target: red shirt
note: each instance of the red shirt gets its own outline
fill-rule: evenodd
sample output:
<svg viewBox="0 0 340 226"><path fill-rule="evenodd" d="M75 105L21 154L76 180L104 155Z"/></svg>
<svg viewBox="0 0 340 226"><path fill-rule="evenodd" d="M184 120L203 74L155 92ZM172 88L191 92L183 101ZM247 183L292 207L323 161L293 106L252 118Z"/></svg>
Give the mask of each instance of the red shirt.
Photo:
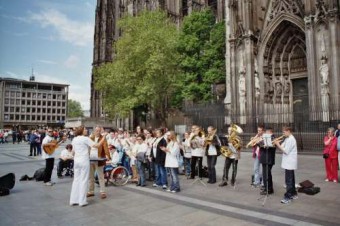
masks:
<svg viewBox="0 0 340 226"><path fill-rule="evenodd" d="M334 136L328 145L325 145L325 147L323 151L324 154L328 153L330 158L338 158L337 143L337 138ZM328 142L329 137L327 136L325 136L324 139L324 144L327 140Z"/></svg>

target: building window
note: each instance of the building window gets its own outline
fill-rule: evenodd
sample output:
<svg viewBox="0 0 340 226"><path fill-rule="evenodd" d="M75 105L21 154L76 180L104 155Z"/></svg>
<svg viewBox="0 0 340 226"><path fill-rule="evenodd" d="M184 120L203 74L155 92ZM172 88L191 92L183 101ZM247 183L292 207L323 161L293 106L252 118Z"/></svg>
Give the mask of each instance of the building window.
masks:
<svg viewBox="0 0 340 226"><path fill-rule="evenodd" d="M9 115L7 114L4 115L4 120L8 121L7 120L9 119Z"/></svg>
<svg viewBox="0 0 340 226"><path fill-rule="evenodd" d="M41 118L39 114L37 117L37 121L40 121L40 117Z"/></svg>
<svg viewBox="0 0 340 226"><path fill-rule="evenodd" d="M36 105L36 101L34 100L32 100L32 105L35 106Z"/></svg>
<svg viewBox="0 0 340 226"><path fill-rule="evenodd" d="M30 115L26 115L26 120L29 121L30 119Z"/></svg>
<svg viewBox="0 0 340 226"><path fill-rule="evenodd" d="M46 99L46 93L43 93L42 96L43 99Z"/></svg>
<svg viewBox="0 0 340 226"><path fill-rule="evenodd" d="M57 113L60 114L60 109L57 109Z"/></svg>
<svg viewBox="0 0 340 226"><path fill-rule="evenodd" d="M51 113L51 109L49 107L47 110L47 113Z"/></svg>
<svg viewBox="0 0 340 226"><path fill-rule="evenodd" d="M46 120L46 116L43 115L42 117L42 121L45 121Z"/></svg>
<svg viewBox="0 0 340 226"><path fill-rule="evenodd" d="M24 92L22 92L22 97L26 97L26 93Z"/></svg>
<svg viewBox="0 0 340 226"><path fill-rule="evenodd" d="M62 99L60 94L59 96L58 94L57 99L60 100Z"/></svg>
<svg viewBox="0 0 340 226"><path fill-rule="evenodd" d="M5 100L5 104L9 104L9 99L6 98Z"/></svg>
<svg viewBox="0 0 340 226"><path fill-rule="evenodd" d="M66 99L66 95L62 95L62 99L65 100Z"/></svg>
<svg viewBox="0 0 340 226"><path fill-rule="evenodd" d="M40 113L41 112L41 108L37 108L37 113Z"/></svg>
<svg viewBox="0 0 340 226"><path fill-rule="evenodd" d="M9 91L6 91L5 93L5 97L9 97Z"/></svg>
<svg viewBox="0 0 340 226"><path fill-rule="evenodd" d="M55 114L56 112L56 110L54 109L52 109L52 113Z"/></svg>
<svg viewBox="0 0 340 226"><path fill-rule="evenodd" d="M26 108L26 112L29 113L30 112L30 108Z"/></svg>
<svg viewBox="0 0 340 226"><path fill-rule="evenodd" d="M19 120L20 116L21 115L15 115L15 120Z"/></svg>
<svg viewBox="0 0 340 226"><path fill-rule="evenodd" d="M55 121L56 119L56 117L54 116L52 116L52 121Z"/></svg>
<svg viewBox="0 0 340 226"><path fill-rule="evenodd" d="M35 115L32 115L32 121L35 121Z"/></svg>
<svg viewBox="0 0 340 226"><path fill-rule="evenodd" d="M51 94L48 94L48 99L51 99Z"/></svg>
<svg viewBox="0 0 340 226"><path fill-rule="evenodd" d="M21 115L21 120L25 120L25 115Z"/></svg>
<svg viewBox="0 0 340 226"><path fill-rule="evenodd" d="M51 119L51 117L49 116L47 116L47 121L50 121Z"/></svg>
<svg viewBox="0 0 340 226"><path fill-rule="evenodd" d="M41 101L38 100L37 103L38 106L41 106Z"/></svg>
<svg viewBox="0 0 340 226"><path fill-rule="evenodd" d="M15 97L15 92L12 91L11 93L11 97Z"/></svg>
<svg viewBox="0 0 340 226"><path fill-rule="evenodd" d="M38 99L41 99L42 96L41 93L38 93Z"/></svg>
<svg viewBox="0 0 340 226"><path fill-rule="evenodd" d="M65 114L65 109L62 109L62 114Z"/></svg>
<svg viewBox="0 0 340 226"><path fill-rule="evenodd" d="M12 113L10 116L10 120L14 120L14 115Z"/></svg>
<svg viewBox="0 0 340 226"><path fill-rule="evenodd" d="M29 100L27 100L27 105L31 105L31 101Z"/></svg>
<svg viewBox="0 0 340 226"><path fill-rule="evenodd" d="M36 98L36 93L33 93L32 96L34 98Z"/></svg>
<svg viewBox="0 0 340 226"><path fill-rule="evenodd" d="M20 105L20 100L18 99L16 99L16 105Z"/></svg>
<svg viewBox="0 0 340 226"><path fill-rule="evenodd" d="M64 103L63 101L62 106L65 107L65 102Z"/></svg>
<svg viewBox="0 0 340 226"><path fill-rule="evenodd" d="M23 106L21 109L21 112L25 112L25 108Z"/></svg>
<svg viewBox="0 0 340 226"><path fill-rule="evenodd" d="M57 106L60 107L61 105L61 103L59 102L57 102Z"/></svg>
<svg viewBox="0 0 340 226"><path fill-rule="evenodd" d="M32 109L32 113L35 113L36 112L36 108L34 106Z"/></svg>
<svg viewBox="0 0 340 226"><path fill-rule="evenodd" d="M41 105L46 106L46 101L41 102L44 103Z"/></svg>
<svg viewBox="0 0 340 226"><path fill-rule="evenodd" d="M9 111L9 107L5 106L7 107L4 107L4 112L8 112Z"/></svg>
<svg viewBox="0 0 340 226"><path fill-rule="evenodd" d="M53 102L53 106L56 106L56 102L54 100Z"/></svg>
<svg viewBox="0 0 340 226"><path fill-rule="evenodd" d="M46 113L46 109L44 107L42 110L42 113Z"/></svg>
<svg viewBox="0 0 340 226"><path fill-rule="evenodd" d="M20 92L17 92L16 95L16 97L20 97Z"/></svg>
<svg viewBox="0 0 340 226"><path fill-rule="evenodd" d="M22 100L21 103L21 105L25 105L25 100Z"/></svg>
<svg viewBox="0 0 340 226"><path fill-rule="evenodd" d="M53 99L56 99L56 94L53 94Z"/></svg>
<svg viewBox="0 0 340 226"><path fill-rule="evenodd" d="M20 113L18 112L20 112L20 107L16 107L16 112Z"/></svg>
<svg viewBox="0 0 340 226"><path fill-rule="evenodd" d="M11 102L9 103L14 105L14 99L11 99L10 101Z"/></svg>
<svg viewBox="0 0 340 226"><path fill-rule="evenodd" d="M14 112L14 107L10 107L10 112Z"/></svg>
<svg viewBox="0 0 340 226"><path fill-rule="evenodd" d="M31 97L31 93L29 92L27 92L27 97L30 98Z"/></svg>

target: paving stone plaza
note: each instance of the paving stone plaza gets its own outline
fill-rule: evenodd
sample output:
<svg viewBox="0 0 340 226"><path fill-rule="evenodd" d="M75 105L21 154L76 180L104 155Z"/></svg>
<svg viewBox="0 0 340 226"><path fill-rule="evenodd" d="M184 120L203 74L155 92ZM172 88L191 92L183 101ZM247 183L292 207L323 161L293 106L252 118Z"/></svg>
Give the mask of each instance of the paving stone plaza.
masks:
<svg viewBox="0 0 340 226"><path fill-rule="evenodd" d="M42 182L29 181L19 182L20 177L26 174L33 177L35 170L44 167L44 161L39 158L29 157L29 144L5 144L0 146L0 176L9 172L14 172L16 176L16 184L9 196L0 197L0 225L156 225L273 225L339 225L340 219L338 212L340 208L340 184L324 181L324 165L322 157L314 155L300 155L296 177L297 183L308 179L321 188L321 192L313 196L299 193L299 198L286 205L280 203L284 193L284 172L281 168L281 154L276 154L276 164L273 169L274 194L269 196L264 205L260 195L260 190L250 187L250 180L253 166L250 152L244 152L239 162L236 186L219 187L218 184L221 180L224 161L224 157L218 157L217 168L218 183L205 186L200 183L192 184L192 180L187 180L185 176L180 176L181 192L174 194L166 192L158 188L152 188L152 183L148 182L146 187L137 187L133 183L121 187L107 186L108 199L101 200L99 196L99 187L96 187L96 195L88 199L89 205L84 207L69 206L69 201L72 179L68 177L59 180L54 169L52 179L56 184L52 187L44 186ZM65 144L56 151L58 155ZM56 159L55 164L59 161Z"/></svg>

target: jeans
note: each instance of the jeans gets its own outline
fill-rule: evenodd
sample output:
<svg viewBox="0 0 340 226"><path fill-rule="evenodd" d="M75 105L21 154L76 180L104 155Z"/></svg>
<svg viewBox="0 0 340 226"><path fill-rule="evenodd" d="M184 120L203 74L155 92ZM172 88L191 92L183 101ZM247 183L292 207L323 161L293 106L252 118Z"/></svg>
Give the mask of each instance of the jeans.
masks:
<svg viewBox="0 0 340 226"><path fill-rule="evenodd" d="M49 159L45 159L46 165L44 179L44 183L50 182L51 181L51 177L54 165L54 158L47 158Z"/></svg>
<svg viewBox="0 0 340 226"><path fill-rule="evenodd" d="M168 168L170 173L171 182L170 189L172 191L178 191L176 192L180 191L180 188L178 176L178 168Z"/></svg>
<svg viewBox="0 0 340 226"><path fill-rule="evenodd" d="M33 152L34 152L34 156L36 156L36 149L37 151L36 147L36 143L31 143L30 146L30 155L31 157Z"/></svg>
<svg viewBox="0 0 340 226"><path fill-rule="evenodd" d="M156 180L156 184L159 186L162 186L167 185L167 173L165 167L163 165L155 163L154 165L155 165Z"/></svg>
<svg viewBox="0 0 340 226"><path fill-rule="evenodd" d="M225 161L224 167L223 176L222 180L224 181L228 181L228 177L230 166L232 166L232 176L231 183L234 184L236 180L237 170L238 160L229 158L227 157Z"/></svg>
<svg viewBox="0 0 340 226"><path fill-rule="evenodd" d="M191 158L185 158L184 156L183 161L184 159L184 164L185 172L186 176L189 176L191 173Z"/></svg>
<svg viewBox="0 0 340 226"><path fill-rule="evenodd" d="M286 168L285 173L285 177L286 189L286 193L284 194L284 198L289 199L293 198L291 197L298 194L297 193L295 187L295 179L294 170L287 170Z"/></svg>
<svg viewBox="0 0 340 226"><path fill-rule="evenodd" d="M155 171L154 162L147 160L148 168L148 179L152 181L155 180Z"/></svg>
<svg viewBox="0 0 340 226"><path fill-rule="evenodd" d="M139 173L138 183L139 185L144 186L146 185L145 180L145 166L143 162L139 161L137 161L138 175Z"/></svg>
<svg viewBox="0 0 340 226"><path fill-rule="evenodd" d="M192 156L191 163L191 178L194 179L195 177L195 171L196 163L198 160L198 174L199 178L202 178L203 176L202 167L202 163L203 157Z"/></svg>
<svg viewBox="0 0 340 226"><path fill-rule="evenodd" d="M269 192L272 192L273 190L273 186L272 175L271 171L273 166L272 164L262 164L263 178L264 185L265 189ZM268 178L267 176L268 174Z"/></svg>
<svg viewBox="0 0 340 226"><path fill-rule="evenodd" d="M254 174L254 183L252 184L256 185L260 185L261 183L261 176L262 172L261 174L260 162L258 157L256 154L254 161L254 168L253 166Z"/></svg>
<svg viewBox="0 0 340 226"><path fill-rule="evenodd" d="M42 154L41 150L42 152L41 145L42 144L38 144L36 145L37 151L37 155L41 155Z"/></svg>
<svg viewBox="0 0 340 226"><path fill-rule="evenodd" d="M208 173L208 178L209 178L208 182L213 183L217 182L216 181L216 171L215 167L217 159L217 156L215 155L211 155L213 156L207 156Z"/></svg>

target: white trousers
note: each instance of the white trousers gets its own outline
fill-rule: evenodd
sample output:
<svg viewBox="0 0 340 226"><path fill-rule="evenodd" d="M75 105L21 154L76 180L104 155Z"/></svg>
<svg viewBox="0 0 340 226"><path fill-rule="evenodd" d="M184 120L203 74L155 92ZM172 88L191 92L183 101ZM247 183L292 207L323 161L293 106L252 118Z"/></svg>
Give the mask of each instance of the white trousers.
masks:
<svg viewBox="0 0 340 226"><path fill-rule="evenodd" d="M88 158L84 158L78 159L74 158L74 177L72 185L70 200L70 205L77 204L82 205L86 205L87 203L87 198L86 196L88 188L88 184L90 168L90 162Z"/></svg>

